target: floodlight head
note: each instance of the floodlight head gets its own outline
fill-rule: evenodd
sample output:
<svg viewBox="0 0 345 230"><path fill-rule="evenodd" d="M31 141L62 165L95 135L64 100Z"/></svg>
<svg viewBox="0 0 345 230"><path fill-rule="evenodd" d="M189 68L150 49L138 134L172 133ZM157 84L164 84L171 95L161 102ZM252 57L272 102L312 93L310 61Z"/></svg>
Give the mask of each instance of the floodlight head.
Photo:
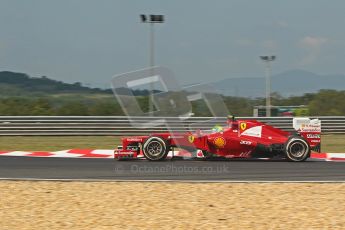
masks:
<svg viewBox="0 0 345 230"><path fill-rule="evenodd" d="M150 15L150 22L155 23L163 23L164 21L164 15Z"/></svg>
<svg viewBox="0 0 345 230"><path fill-rule="evenodd" d="M268 60L268 56L260 56L260 57L262 60L267 61Z"/></svg>
<svg viewBox="0 0 345 230"><path fill-rule="evenodd" d="M141 14L140 17L142 22L145 23L163 23L164 21L164 15L149 15Z"/></svg>
<svg viewBox="0 0 345 230"><path fill-rule="evenodd" d="M276 56L260 56L260 58L264 61L274 61L276 58Z"/></svg>
<svg viewBox="0 0 345 230"><path fill-rule="evenodd" d="M147 19L146 15L142 14L140 16L142 22L146 22L147 20Z"/></svg>

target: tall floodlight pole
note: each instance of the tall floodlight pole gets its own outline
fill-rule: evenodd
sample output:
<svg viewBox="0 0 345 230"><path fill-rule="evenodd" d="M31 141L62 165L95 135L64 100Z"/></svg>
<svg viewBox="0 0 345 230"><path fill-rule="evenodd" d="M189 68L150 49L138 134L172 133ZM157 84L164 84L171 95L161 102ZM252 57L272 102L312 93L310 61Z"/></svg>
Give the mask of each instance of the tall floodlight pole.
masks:
<svg viewBox="0 0 345 230"><path fill-rule="evenodd" d="M266 81L266 117L270 117L271 115L271 62L273 62L276 58L276 56L260 56L261 60L265 63Z"/></svg>
<svg viewBox="0 0 345 230"><path fill-rule="evenodd" d="M150 27L150 36L149 40L150 40L149 44L150 48L149 57L149 64L151 68L151 76L153 76L154 75L153 70L154 64L155 66L154 53L155 49L154 42L155 42L154 37L154 24L157 23L163 23L164 21L164 15L146 15L142 14L141 16L140 14L141 22L144 23L149 23ZM152 81L150 84L149 104L149 113L153 114L154 110L153 97L154 85Z"/></svg>

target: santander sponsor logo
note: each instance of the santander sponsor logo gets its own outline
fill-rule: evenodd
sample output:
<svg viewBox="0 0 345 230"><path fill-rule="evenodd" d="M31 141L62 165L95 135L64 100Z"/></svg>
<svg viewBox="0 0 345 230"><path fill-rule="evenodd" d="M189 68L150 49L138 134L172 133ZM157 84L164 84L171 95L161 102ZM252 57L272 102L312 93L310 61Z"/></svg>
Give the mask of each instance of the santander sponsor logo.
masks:
<svg viewBox="0 0 345 230"><path fill-rule="evenodd" d="M317 124L302 124L301 127L301 132L321 132L321 125Z"/></svg>
<svg viewBox="0 0 345 230"><path fill-rule="evenodd" d="M129 141L140 142L144 139L140 138L127 138L126 140Z"/></svg>

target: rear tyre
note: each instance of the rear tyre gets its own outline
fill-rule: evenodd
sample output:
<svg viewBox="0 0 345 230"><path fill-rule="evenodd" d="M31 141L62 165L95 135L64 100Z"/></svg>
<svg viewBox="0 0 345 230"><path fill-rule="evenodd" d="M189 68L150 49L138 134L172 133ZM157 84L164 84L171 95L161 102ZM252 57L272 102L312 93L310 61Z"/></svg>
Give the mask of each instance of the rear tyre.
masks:
<svg viewBox="0 0 345 230"><path fill-rule="evenodd" d="M155 161L164 160L167 156L169 151L169 147L165 140L163 138L152 136L154 137L150 137L144 142L142 151L147 160Z"/></svg>
<svg viewBox="0 0 345 230"><path fill-rule="evenodd" d="M284 150L286 158L290 161L299 162L304 161L311 156L310 155L311 150L309 145L305 139L301 137L295 136L293 136L288 139L289 140L285 143Z"/></svg>

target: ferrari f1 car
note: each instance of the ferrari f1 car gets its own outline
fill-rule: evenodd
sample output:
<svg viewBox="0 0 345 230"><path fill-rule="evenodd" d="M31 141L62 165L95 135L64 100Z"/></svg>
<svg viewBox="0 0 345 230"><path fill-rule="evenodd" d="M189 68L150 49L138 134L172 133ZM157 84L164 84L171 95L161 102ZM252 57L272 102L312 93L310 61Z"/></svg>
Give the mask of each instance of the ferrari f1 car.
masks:
<svg viewBox="0 0 345 230"><path fill-rule="evenodd" d="M219 157L232 158L266 158L281 157L290 161L298 162L306 160L310 155L311 151L321 152L321 121L317 119L310 120L309 118L293 118L293 127L295 131L291 132L284 131L267 124L254 120L236 120L233 118L228 118L227 125L210 130L179 133L153 133L147 136L135 136L122 138L122 146L119 146L114 152L114 159L121 159L135 158L142 156L151 161L155 161L164 160L170 151L176 148L191 152L200 151L205 158Z"/></svg>

